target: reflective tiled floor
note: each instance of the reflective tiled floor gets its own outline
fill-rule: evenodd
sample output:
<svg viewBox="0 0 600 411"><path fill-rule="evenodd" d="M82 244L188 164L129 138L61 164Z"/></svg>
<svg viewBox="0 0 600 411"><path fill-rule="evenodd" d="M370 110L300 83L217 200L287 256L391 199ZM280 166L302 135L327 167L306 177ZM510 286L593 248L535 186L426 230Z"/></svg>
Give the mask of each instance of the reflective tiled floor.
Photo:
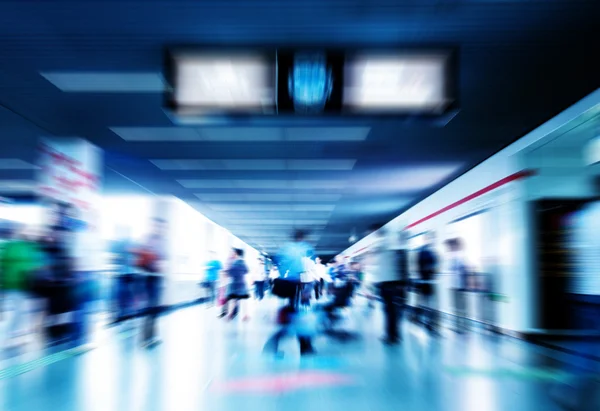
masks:
<svg viewBox="0 0 600 411"><path fill-rule="evenodd" d="M82 355L70 357L10 378L0 379L0 409L4 411L58 410L62 411L153 410L177 411L198 410L274 411L311 410L453 410L462 411L541 410L548 411L561 409L551 397L566 395L560 378L594 365L587 363L576 364L573 358L509 338L494 337L475 332L460 337L450 333L432 339L414 325L404 324L404 342L398 347L386 347L380 343L381 315L358 306L344 326L360 335L357 339L343 342L320 335L316 340L317 356L301 360L295 340L287 340L281 347L286 354L283 359L267 358L261 355L262 346L274 328L273 321L276 301L266 301L253 307L251 321L227 323L216 319L217 311L201 306L180 310L161 319L162 344L150 350L141 349L135 330L114 329L102 335L95 349Z"/></svg>

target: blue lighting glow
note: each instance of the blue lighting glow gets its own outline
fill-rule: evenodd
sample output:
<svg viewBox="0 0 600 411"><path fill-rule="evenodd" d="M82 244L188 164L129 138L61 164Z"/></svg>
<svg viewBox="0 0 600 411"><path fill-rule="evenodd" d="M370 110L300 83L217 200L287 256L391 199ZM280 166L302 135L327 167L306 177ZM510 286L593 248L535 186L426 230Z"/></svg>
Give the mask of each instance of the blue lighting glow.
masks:
<svg viewBox="0 0 600 411"><path fill-rule="evenodd" d="M314 112L318 111L322 111L331 94L333 81L332 76L331 69L327 67L325 56L321 54L303 54L295 57L293 69L288 80L289 93L293 100L296 111Z"/></svg>

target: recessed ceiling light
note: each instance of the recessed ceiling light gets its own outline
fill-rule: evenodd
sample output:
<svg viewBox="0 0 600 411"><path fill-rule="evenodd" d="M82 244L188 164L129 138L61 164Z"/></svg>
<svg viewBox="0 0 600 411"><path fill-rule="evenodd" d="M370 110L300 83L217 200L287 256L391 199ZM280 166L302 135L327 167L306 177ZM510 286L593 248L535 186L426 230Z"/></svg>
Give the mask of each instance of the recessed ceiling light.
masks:
<svg viewBox="0 0 600 411"><path fill-rule="evenodd" d="M4 159L0 159L0 169L9 170L20 170L39 169L39 167L31 163L24 161L20 159L12 158L6 158Z"/></svg>
<svg viewBox="0 0 600 411"><path fill-rule="evenodd" d="M375 193L387 193L392 194L409 193L413 193L421 191L437 185L441 183L456 173L463 167L462 164L450 164L446 165L436 165L428 166L408 167L393 169L383 169L370 172L366 172L358 176L354 177L348 187L353 190L362 194Z"/></svg>
<svg viewBox="0 0 600 411"><path fill-rule="evenodd" d="M327 212L332 211L336 208L336 204L292 204L288 205L284 204L232 204L212 203L208 203L207 206L216 211L231 212L258 211L274 211L289 212L304 211Z"/></svg>
<svg viewBox="0 0 600 411"><path fill-rule="evenodd" d="M164 91L165 87L164 79L161 74L153 72L41 72L40 74L59 89L65 92L101 92L105 93L142 92L160 93Z"/></svg>
<svg viewBox="0 0 600 411"><path fill-rule="evenodd" d="M288 225L292 228L310 228L310 226L322 226L327 224L329 220L327 219L281 219L264 217L257 219L228 219L227 222L233 225L242 225L246 224L251 225Z"/></svg>
<svg viewBox="0 0 600 411"><path fill-rule="evenodd" d="M0 192L9 193L25 192L29 192L33 191L37 188L37 184L35 181L27 180L0 180Z"/></svg>
<svg viewBox="0 0 600 411"><path fill-rule="evenodd" d="M261 180L257 179L239 180L229 180L221 179L217 180L197 179L182 179L177 180L183 187L190 188L206 188L233 189L237 188L240 189L305 189L309 190L314 189L343 189L348 184L343 180Z"/></svg>
<svg viewBox="0 0 600 411"><path fill-rule="evenodd" d="M198 141L202 139L194 128L178 127L111 127L110 130L121 138L126 141Z"/></svg>
<svg viewBox="0 0 600 411"><path fill-rule="evenodd" d="M198 141L221 142L257 142L290 141L322 142L335 141L362 141L366 139L370 131L370 127L292 127L288 128L276 127L175 127L110 127L110 130L126 141Z"/></svg>
<svg viewBox="0 0 600 411"><path fill-rule="evenodd" d="M214 193L195 193L194 195L204 202L266 202L271 202L275 203L280 202L292 202L296 203L301 202L336 202L340 200L342 194L316 193L305 194L291 193Z"/></svg>
<svg viewBox="0 0 600 411"><path fill-rule="evenodd" d="M289 127L284 130L285 136L285 140L290 141L315 141L319 142L336 141L364 141L370 133L370 127Z"/></svg>
<svg viewBox="0 0 600 411"><path fill-rule="evenodd" d="M154 159L150 161L162 170L221 170L244 171L304 171L308 170L323 171L350 171L354 166L357 160L335 159L312 159L296 160L274 159L224 159L220 160L188 159Z"/></svg>

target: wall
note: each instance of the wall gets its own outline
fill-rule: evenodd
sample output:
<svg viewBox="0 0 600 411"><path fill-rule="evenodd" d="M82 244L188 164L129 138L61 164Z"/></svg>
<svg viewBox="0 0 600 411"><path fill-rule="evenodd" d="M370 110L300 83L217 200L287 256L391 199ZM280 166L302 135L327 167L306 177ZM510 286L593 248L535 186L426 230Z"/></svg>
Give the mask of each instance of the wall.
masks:
<svg viewBox="0 0 600 411"><path fill-rule="evenodd" d="M449 223L468 214L488 208L484 232L486 247L483 269L497 272L501 279L499 291L508 297L508 301L498 307L498 320L501 327L516 331L528 332L537 329L537 294L532 235L533 229L529 200L556 192L567 193L576 197L588 189L585 178L573 169L568 177L556 176L552 170L543 170L539 177L517 179L478 197L457 205L460 202L496 183L539 164L523 156L522 150L540 145L565 133L566 129L576 123L583 123L600 112L600 89L582 100L436 192L388 223L386 230L399 231L409 227L412 233L432 230L438 233L438 242L444 237ZM442 271L440 282L440 308L444 311L449 311L448 280ZM350 256L360 254L374 239L372 235L360 240L341 254ZM436 246L441 250L441 243Z"/></svg>

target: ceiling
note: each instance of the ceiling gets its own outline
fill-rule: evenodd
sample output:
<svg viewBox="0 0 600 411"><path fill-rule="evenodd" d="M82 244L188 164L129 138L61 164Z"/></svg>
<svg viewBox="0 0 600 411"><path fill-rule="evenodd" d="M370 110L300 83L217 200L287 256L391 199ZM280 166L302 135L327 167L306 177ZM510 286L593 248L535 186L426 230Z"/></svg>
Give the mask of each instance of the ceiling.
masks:
<svg viewBox="0 0 600 411"><path fill-rule="evenodd" d="M482 0L220 0L198 1L157 0L129 1L125 0L32 2L20 0L0 2L0 142L0 195L20 183L23 192L34 177L35 143L39 135L82 136L105 149L105 192L110 193L151 193L176 195L251 244L273 250L295 226L312 228L311 239L323 255L345 250L353 229L359 237L371 223L385 222L600 86L600 64L593 54L599 35L600 2L571 0L540 1ZM186 127L177 127L163 109L161 70L164 46L185 43L252 46L293 44L383 46L414 45L452 45L460 48L460 112L448 124L415 123L403 119L359 120L278 120Z"/></svg>

